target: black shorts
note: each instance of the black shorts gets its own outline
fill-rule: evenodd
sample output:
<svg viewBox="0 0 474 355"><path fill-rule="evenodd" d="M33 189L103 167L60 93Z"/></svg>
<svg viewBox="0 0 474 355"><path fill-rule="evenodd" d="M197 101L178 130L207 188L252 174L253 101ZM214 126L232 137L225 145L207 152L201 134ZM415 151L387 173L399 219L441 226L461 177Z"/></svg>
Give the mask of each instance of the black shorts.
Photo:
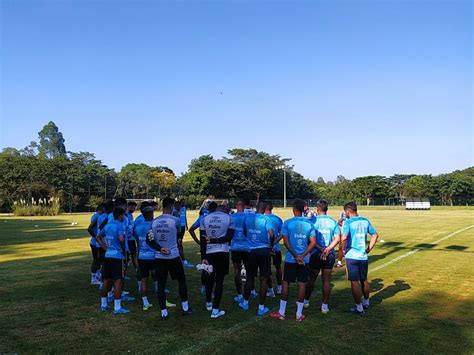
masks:
<svg viewBox="0 0 474 355"><path fill-rule="evenodd" d="M134 239L132 240L128 240L128 247L130 254L137 254L137 247L136 240Z"/></svg>
<svg viewBox="0 0 474 355"><path fill-rule="evenodd" d="M270 248L263 248L251 250L248 256L248 259L246 267L247 269L247 277L256 277L259 270L259 277L267 277L271 276L271 261Z"/></svg>
<svg viewBox="0 0 474 355"><path fill-rule="evenodd" d="M103 274L103 279L107 279L120 280L124 278L124 263L122 259L110 258L105 258L104 261L103 269L102 276Z"/></svg>
<svg viewBox="0 0 474 355"><path fill-rule="evenodd" d="M206 255L207 261L208 259L209 264L213 266L213 273L216 275L227 275L229 272L229 253L227 252L217 252L215 253L211 253Z"/></svg>
<svg viewBox="0 0 474 355"><path fill-rule="evenodd" d="M155 259L156 275L158 280L162 279L166 279L168 274L169 274L174 281L180 278L185 277L184 267L182 261L180 257L177 257L172 259Z"/></svg>
<svg viewBox="0 0 474 355"><path fill-rule="evenodd" d="M90 245L91 250L93 259L93 261L98 263L100 258L100 247L97 247Z"/></svg>
<svg viewBox="0 0 474 355"><path fill-rule="evenodd" d="M141 278L145 278L150 276L155 268L155 260L150 260L138 259L139 273Z"/></svg>
<svg viewBox="0 0 474 355"><path fill-rule="evenodd" d="M102 265L104 263L106 250L102 249L104 248L99 248L99 261Z"/></svg>
<svg viewBox="0 0 474 355"><path fill-rule="evenodd" d="M363 260L347 259L346 257L346 263L348 278L348 280L353 281L363 281L367 280L368 268L368 260Z"/></svg>
<svg viewBox="0 0 474 355"><path fill-rule="evenodd" d="M321 260L321 252L318 251L311 256L309 266L313 269L317 270L324 269L333 269L333 267L335 263L335 256L332 252L327 256L326 260Z"/></svg>
<svg viewBox="0 0 474 355"><path fill-rule="evenodd" d="M273 265L276 267L280 266L281 268L282 260L282 252L280 251L275 251L275 254L273 255L272 256Z"/></svg>
<svg viewBox="0 0 474 355"><path fill-rule="evenodd" d="M308 282L309 276L309 269L307 265L302 265L295 263L288 263L286 262L284 267L283 278L284 281L291 283L295 282L295 281L304 283Z"/></svg>
<svg viewBox="0 0 474 355"><path fill-rule="evenodd" d="M233 264L237 264L242 265L240 264L246 265L248 260L249 252L245 251L231 251L231 256Z"/></svg>

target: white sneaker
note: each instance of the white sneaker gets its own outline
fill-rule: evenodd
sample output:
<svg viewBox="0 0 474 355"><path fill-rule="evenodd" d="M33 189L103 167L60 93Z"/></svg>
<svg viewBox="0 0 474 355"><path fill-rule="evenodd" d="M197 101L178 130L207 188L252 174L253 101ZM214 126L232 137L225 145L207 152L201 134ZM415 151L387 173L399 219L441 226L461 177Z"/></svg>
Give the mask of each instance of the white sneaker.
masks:
<svg viewBox="0 0 474 355"><path fill-rule="evenodd" d="M307 308L305 309L309 308L310 304L310 301L308 300L304 300L304 308Z"/></svg>
<svg viewBox="0 0 474 355"><path fill-rule="evenodd" d="M326 305L322 305L321 308L321 313L326 314L329 312L329 307Z"/></svg>
<svg viewBox="0 0 474 355"><path fill-rule="evenodd" d="M223 310L217 310L219 311L215 313L213 312L212 311L210 318L213 318L214 319L222 316L225 315L225 311Z"/></svg>

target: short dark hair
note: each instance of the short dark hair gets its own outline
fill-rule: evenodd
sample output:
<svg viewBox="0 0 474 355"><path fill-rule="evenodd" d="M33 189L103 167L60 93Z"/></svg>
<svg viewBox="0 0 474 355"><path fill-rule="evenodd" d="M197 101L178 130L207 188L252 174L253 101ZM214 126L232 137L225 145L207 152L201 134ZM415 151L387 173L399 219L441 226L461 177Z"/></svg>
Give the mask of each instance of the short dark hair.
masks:
<svg viewBox="0 0 474 355"><path fill-rule="evenodd" d="M106 210L106 206L105 203L101 203L97 206L96 210L97 212L102 210Z"/></svg>
<svg viewBox="0 0 474 355"><path fill-rule="evenodd" d="M266 204L266 209L270 211L274 208L272 207L274 207L272 202L268 201Z"/></svg>
<svg viewBox="0 0 474 355"><path fill-rule="evenodd" d="M319 200L318 200L316 204L317 208L318 208L323 211L326 212L328 211L328 208L329 204L327 200L321 199Z"/></svg>
<svg viewBox="0 0 474 355"><path fill-rule="evenodd" d="M262 212L262 211L264 212L266 208L267 204L267 202L262 200L260 201L259 201L256 208L257 212Z"/></svg>
<svg viewBox="0 0 474 355"><path fill-rule="evenodd" d="M109 200L104 203L105 207L107 213L112 213L114 206L114 204L112 200Z"/></svg>
<svg viewBox="0 0 474 355"><path fill-rule="evenodd" d="M119 197L114 200L114 205L117 206L126 205L127 203L126 199L122 197Z"/></svg>
<svg viewBox="0 0 474 355"><path fill-rule="evenodd" d="M143 215L143 209L147 207L151 206L151 203L147 201L143 201L140 206L140 210Z"/></svg>
<svg viewBox="0 0 474 355"><path fill-rule="evenodd" d="M115 208L114 206L113 212L113 216L116 221L119 217L125 213L125 211L122 207L116 206Z"/></svg>
<svg viewBox="0 0 474 355"><path fill-rule="evenodd" d="M246 206L250 206L250 199L244 198L243 201Z"/></svg>
<svg viewBox="0 0 474 355"><path fill-rule="evenodd" d="M167 197L165 198L164 198L162 203L163 209L168 208L173 208L175 201L173 198Z"/></svg>
<svg viewBox="0 0 474 355"><path fill-rule="evenodd" d="M210 202L208 206L209 213L210 211L211 213L216 211L217 207L217 203L213 201L214 202Z"/></svg>
<svg viewBox="0 0 474 355"><path fill-rule="evenodd" d="M128 207L137 207L137 203L134 201L129 201L127 204Z"/></svg>
<svg viewBox="0 0 474 355"><path fill-rule="evenodd" d="M357 204L354 202L349 202L344 205L344 210L349 209L347 210L351 210L353 212L357 212Z"/></svg>
<svg viewBox="0 0 474 355"><path fill-rule="evenodd" d="M297 198L293 200L293 208L294 208L301 213L303 213L306 202L304 200Z"/></svg>

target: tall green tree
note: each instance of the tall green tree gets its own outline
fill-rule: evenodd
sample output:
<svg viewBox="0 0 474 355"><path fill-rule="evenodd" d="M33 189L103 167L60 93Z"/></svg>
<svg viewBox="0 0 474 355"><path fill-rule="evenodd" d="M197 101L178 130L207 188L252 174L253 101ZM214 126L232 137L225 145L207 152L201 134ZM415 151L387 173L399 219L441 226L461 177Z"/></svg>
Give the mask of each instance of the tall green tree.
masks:
<svg viewBox="0 0 474 355"><path fill-rule="evenodd" d="M59 129L53 121L51 121L46 124L38 134L39 138L39 144L38 148L40 157L44 157L50 159L59 156L65 156L66 152L65 141L62 134Z"/></svg>

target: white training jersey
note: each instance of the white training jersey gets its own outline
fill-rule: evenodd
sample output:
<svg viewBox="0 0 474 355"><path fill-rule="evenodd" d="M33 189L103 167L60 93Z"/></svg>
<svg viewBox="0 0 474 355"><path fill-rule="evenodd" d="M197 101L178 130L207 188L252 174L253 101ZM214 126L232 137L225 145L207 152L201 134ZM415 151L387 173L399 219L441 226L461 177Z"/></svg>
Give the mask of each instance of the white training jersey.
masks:
<svg viewBox="0 0 474 355"><path fill-rule="evenodd" d="M153 240L163 248L167 248L169 250L169 254L163 254L157 251L155 253L155 259L173 259L179 257L179 252L177 240L177 232L181 227L179 218L175 217L170 214L163 214L153 220L151 229L152 235Z"/></svg>
<svg viewBox="0 0 474 355"><path fill-rule="evenodd" d="M229 214L222 212L218 211L210 214L201 219L200 226L200 230L204 232L206 236L210 238L211 240L214 239L225 237L229 229L234 229L234 224L232 219ZM228 242L224 243L207 243L206 253L208 254L220 252L229 252L229 243Z"/></svg>

